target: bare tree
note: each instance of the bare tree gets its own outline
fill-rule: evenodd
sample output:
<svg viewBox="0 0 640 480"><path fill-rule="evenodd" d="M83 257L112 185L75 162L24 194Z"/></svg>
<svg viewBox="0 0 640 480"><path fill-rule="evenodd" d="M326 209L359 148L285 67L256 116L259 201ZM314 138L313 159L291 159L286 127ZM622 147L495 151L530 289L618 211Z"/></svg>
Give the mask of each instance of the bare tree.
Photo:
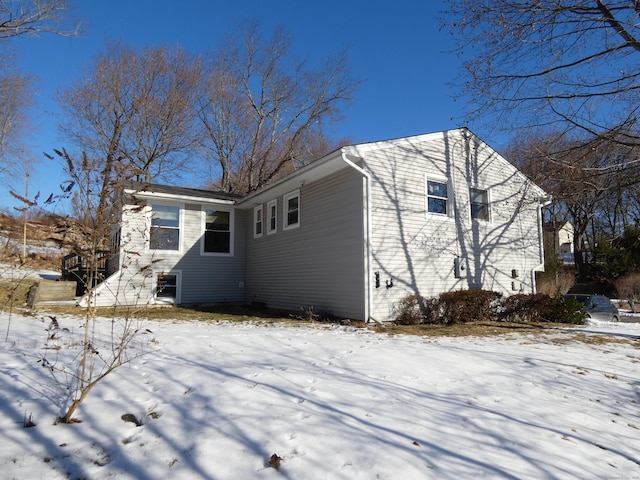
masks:
<svg viewBox="0 0 640 480"><path fill-rule="evenodd" d="M31 103L31 98L29 92L29 77L15 72L4 64L0 69L0 158L4 161L0 162L0 176L7 177L14 173L16 160L22 148L20 139L24 131L25 123L25 110Z"/></svg>
<svg viewBox="0 0 640 480"><path fill-rule="evenodd" d="M628 146L614 142L609 142L585 144L577 142L568 142L555 133L544 137L532 137L525 140L521 139L511 147L508 156L531 178L551 195L553 202L547 213L552 217L547 219L560 224L565 220L570 220L574 228L574 237L573 241L575 264L580 274L585 275L584 253L586 248L593 245L603 231L595 231L596 219L606 213L610 203L618 197L623 197L628 190L640 182L640 166L635 160L638 155L638 147ZM614 209L613 213L620 213L620 209ZM615 217L611 222L618 223Z"/></svg>
<svg viewBox="0 0 640 480"><path fill-rule="evenodd" d="M640 145L640 111L638 107L640 46L640 3L635 0L560 1L556 0L446 0L447 6L443 24L459 42L458 51L464 61L462 91L469 101L468 120L483 118L489 123L512 133L514 128L536 129L540 131L553 131L569 138L587 138L590 143L614 142L629 145Z"/></svg>
<svg viewBox="0 0 640 480"><path fill-rule="evenodd" d="M96 385L120 367L133 361L150 350L141 337L145 332L142 319L136 318L137 309L112 308L110 322L98 318L92 290L102 279L104 261L114 259L122 246L118 242L109 242L110 237L117 229L120 219L120 195L127 182L122 179L106 184L101 179L104 162L96 161L84 153L80 159L74 159L66 150L54 152L64 162L69 179L63 184L62 197L72 196L75 217L66 219L67 234L75 254L82 258L82 267L78 281L82 281L87 297L87 305L81 337L61 327L55 317L51 317L43 355L38 361L43 367L47 368L65 397L57 423L75 423L74 414ZM52 342L59 346L63 340L74 354L66 358L57 354L49 355L49 347ZM143 266L139 275L146 275L149 266Z"/></svg>
<svg viewBox="0 0 640 480"><path fill-rule="evenodd" d="M46 33L68 36L78 34L80 25L76 23L71 25L64 22L69 9L68 0L0 0L0 41L2 41L2 53L0 57L0 160L0 178L6 178L16 171L16 165L19 161L24 149L20 140L25 131L25 110L32 103L29 86L31 80L28 76L20 73L14 63L14 58L9 52L9 39L23 35L35 35Z"/></svg>
<svg viewBox="0 0 640 480"><path fill-rule="evenodd" d="M360 83L349 75L345 51L328 58L314 69L305 62L296 60L291 53L291 39L283 29L277 29L269 39L263 36L255 21L239 28L238 33L229 37L223 47L210 56L197 110L202 127L201 145L207 159L220 169L219 188L227 192L244 193L253 191L309 161L319 152L308 149L321 144L322 126L326 123L340 118L342 109L351 99Z"/></svg>
<svg viewBox="0 0 640 480"><path fill-rule="evenodd" d="M53 33L59 35L70 36L78 34L80 25L65 26L64 22L66 14L70 8L68 0L0 0L0 40L26 34L37 35L43 33Z"/></svg>
<svg viewBox="0 0 640 480"><path fill-rule="evenodd" d="M72 87L60 93L59 100L67 115L61 130L73 143L96 158L103 158L101 173L104 183L123 178L133 178L144 181L150 181L168 176L174 178L190 159L194 138L194 105L199 75L199 62L179 48L147 48L139 51L111 43L104 54L99 55L87 73Z"/></svg>

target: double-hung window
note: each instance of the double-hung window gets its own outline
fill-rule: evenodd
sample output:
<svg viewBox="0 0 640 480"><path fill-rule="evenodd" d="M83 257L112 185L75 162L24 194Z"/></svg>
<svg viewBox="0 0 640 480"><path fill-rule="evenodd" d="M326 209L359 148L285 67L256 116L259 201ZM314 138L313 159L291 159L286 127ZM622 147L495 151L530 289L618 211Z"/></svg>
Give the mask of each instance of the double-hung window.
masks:
<svg viewBox="0 0 640 480"><path fill-rule="evenodd" d="M471 218L474 219L488 221L490 220L490 214L488 196L488 191L486 190L475 188L470 188L469 192L470 200L470 208Z"/></svg>
<svg viewBox="0 0 640 480"><path fill-rule="evenodd" d="M288 194L283 197L283 207L284 211L283 216L283 230L299 227L300 223L300 194L299 190L297 190Z"/></svg>
<svg viewBox="0 0 640 480"><path fill-rule="evenodd" d="M151 218L150 239L149 248L156 250L171 250L178 251L180 248L180 207L171 205L151 204Z"/></svg>
<svg viewBox="0 0 640 480"><path fill-rule="evenodd" d="M254 207L254 237L258 237L262 236L263 232L263 209L262 205Z"/></svg>
<svg viewBox="0 0 640 480"><path fill-rule="evenodd" d="M448 184L446 180L434 179L426 178L426 202L427 212L431 214L444 215L448 215L449 213Z"/></svg>
<svg viewBox="0 0 640 480"><path fill-rule="evenodd" d="M277 200L274 199L267 204L267 234L271 234L277 232Z"/></svg>
<svg viewBox="0 0 640 480"><path fill-rule="evenodd" d="M231 253L231 227L232 212L227 210L221 210L210 208L204 210L204 220L203 253L226 254Z"/></svg>

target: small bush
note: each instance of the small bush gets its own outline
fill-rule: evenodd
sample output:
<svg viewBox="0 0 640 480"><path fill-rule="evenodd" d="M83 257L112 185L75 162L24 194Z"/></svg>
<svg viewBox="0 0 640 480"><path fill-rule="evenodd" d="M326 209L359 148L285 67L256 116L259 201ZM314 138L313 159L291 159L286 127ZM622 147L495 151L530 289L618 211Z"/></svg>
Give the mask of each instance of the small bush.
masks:
<svg viewBox="0 0 640 480"><path fill-rule="evenodd" d="M524 323L544 321L549 304L551 300L550 296L542 294L537 294L533 295L527 294L515 294L504 299L502 303L502 310L500 313L500 319L503 321L518 323Z"/></svg>
<svg viewBox="0 0 640 480"><path fill-rule="evenodd" d="M477 321L487 321L495 319L495 314L501 295L495 292L480 290L462 290L442 293L438 298L426 299L418 295L411 295L403 298L395 306L395 320L399 325L438 324L447 325Z"/></svg>
<svg viewBox="0 0 640 480"><path fill-rule="evenodd" d="M481 290L463 290L443 293L436 298L426 299L417 295L410 295L400 300L396 306L395 321L401 325L436 324L447 325L462 324L474 322L502 321L516 323L548 322L557 323L583 324L586 318L582 305L574 299L558 296L518 294L504 298L499 293Z"/></svg>
<svg viewBox="0 0 640 480"><path fill-rule="evenodd" d="M565 294L576 284L575 273L568 271L561 271L552 275L542 272L542 274L536 276L536 288L539 293L548 295L548 296L552 297Z"/></svg>
<svg viewBox="0 0 640 480"><path fill-rule="evenodd" d="M417 325L425 322L426 313L427 311L425 299L418 295L411 295L401 299L395 306L395 321L400 325Z"/></svg>
<svg viewBox="0 0 640 480"><path fill-rule="evenodd" d="M566 323L580 325L584 324L587 316L582 304L573 298L565 298L561 296L557 296L550 299L547 307L544 312L543 320L553 323Z"/></svg>
<svg viewBox="0 0 640 480"><path fill-rule="evenodd" d="M640 272L632 272L615 280L614 285L620 298L636 302L640 299Z"/></svg>
<svg viewBox="0 0 640 480"><path fill-rule="evenodd" d="M442 317L444 325L466 323L477 321L490 321L495 319L496 308L501 297L499 293L483 290L462 290L458 291L441 293L438 299L438 310Z"/></svg>

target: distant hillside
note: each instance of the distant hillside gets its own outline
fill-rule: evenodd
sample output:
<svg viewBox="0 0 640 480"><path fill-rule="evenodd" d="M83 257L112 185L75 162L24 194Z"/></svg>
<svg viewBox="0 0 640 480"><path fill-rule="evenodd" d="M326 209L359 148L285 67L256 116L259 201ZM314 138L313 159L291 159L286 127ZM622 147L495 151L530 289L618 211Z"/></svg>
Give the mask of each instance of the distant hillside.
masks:
<svg viewBox="0 0 640 480"><path fill-rule="evenodd" d="M23 260L23 254L25 250L23 246L24 232L24 223L23 219L0 212L0 261L4 263L21 264L38 267L44 267L54 270L60 269L61 258L68 253L69 249L64 243L59 227L61 218L54 215L45 215L33 220L29 220L26 226L26 255Z"/></svg>

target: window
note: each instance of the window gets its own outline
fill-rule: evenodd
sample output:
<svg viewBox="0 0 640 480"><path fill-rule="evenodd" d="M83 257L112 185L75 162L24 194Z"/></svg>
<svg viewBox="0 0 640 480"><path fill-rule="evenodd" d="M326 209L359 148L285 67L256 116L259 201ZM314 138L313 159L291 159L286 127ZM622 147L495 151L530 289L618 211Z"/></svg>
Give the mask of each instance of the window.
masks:
<svg viewBox="0 0 640 480"><path fill-rule="evenodd" d="M300 195L299 190L288 194L283 197L284 210L283 219L283 229L285 230L298 227L300 223Z"/></svg>
<svg viewBox="0 0 640 480"><path fill-rule="evenodd" d="M277 230L277 201L272 199L267 205L267 217L268 215L267 222L268 220L267 229L267 234L275 233Z"/></svg>
<svg viewBox="0 0 640 480"><path fill-rule="evenodd" d="M489 211L488 194L487 190L484 190L476 188L470 188L470 200L471 218L474 219L489 221Z"/></svg>
<svg viewBox="0 0 640 480"><path fill-rule="evenodd" d="M174 272L168 273L162 273L156 274L156 285L154 298L157 303L173 303L171 304L179 303L179 274Z"/></svg>
<svg viewBox="0 0 640 480"><path fill-rule="evenodd" d="M262 205L261 205L254 208L254 237L258 237L262 236L263 232L263 209Z"/></svg>
<svg viewBox="0 0 640 480"><path fill-rule="evenodd" d="M427 212L432 214L447 215L448 213L448 186L446 181L427 180L426 182L427 198Z"/></svg>
<svg viewBox="0 0 640 480"><path fill-rule="evenodd" d="M231 211L212 209L205 209L204 214L204 232L203 253L219 253L226 254L231 253Z"/></svg>
<svg viewBox="0 0 640 480"><path fill-rule="evenodd" d="M151 204L152 213L151 218L150 241L149 249L166 250L173 250L178 251L180 248L180 207L168 205Z"/></svg>

